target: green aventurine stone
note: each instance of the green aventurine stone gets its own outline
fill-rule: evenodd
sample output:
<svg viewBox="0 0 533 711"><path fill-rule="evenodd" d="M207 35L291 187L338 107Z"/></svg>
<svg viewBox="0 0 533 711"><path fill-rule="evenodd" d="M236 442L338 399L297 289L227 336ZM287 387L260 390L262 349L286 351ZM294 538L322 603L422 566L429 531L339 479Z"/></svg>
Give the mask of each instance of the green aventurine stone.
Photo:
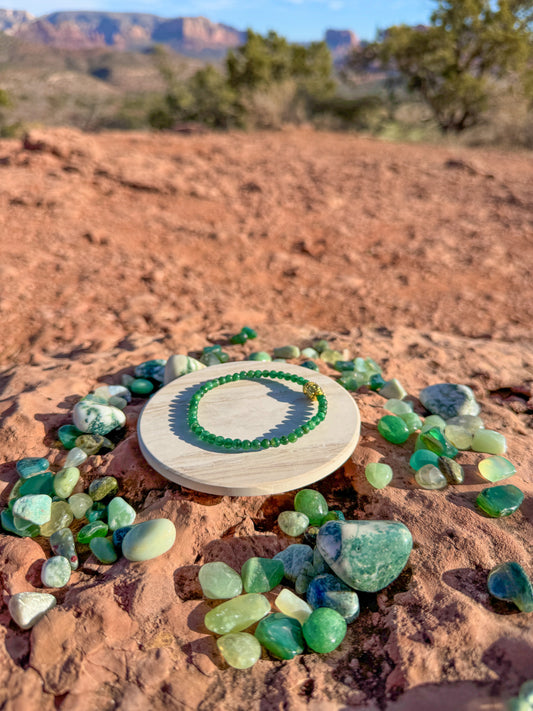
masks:
<svg viewBox="0 0 533 711"><path fill-rule="evenodd" d="M522 612L533 612L533 588L530 581L521 565L516 562L506 562L499 565L490 572L488 578L487 583L490 594L499 599L514 603Z"/></svg>
<svg viewBox="0 0 533 711"><path fill-rule="evenodd" d="M129 388L132 393L136 395L147 395L151 393L154 389L154 385L151 381L144 378L135 378L130 384Z"/></svg>
<svg viewBox="0 0 533 711"><path fill-rule="evenodd" d="M97 537L90 540L89 544L91 551L101 563L108 564L114 563L118 558L118 556L111 537Z"/></svg>
<svg viewBox="0 0 533 711"><path fill-rule="evenodd" d="M381 489L387 486L393 478L393 473L392 469L389 465L381 463L369 463L365 469L365 475L369 483L376 489Z"/></svg>
<svg viewBox="0 0 533 711"><path fill-rule="evenodd" d="M407 441L409 434L409 429L402 419L393 415L386 415L379 420L377 427L381 435L388 441L397 444L401 444Z"/></svg>
<svg viewBox="0 0 533 711"><path fill-rule="evenodd" d="M416 471L414 477L416 482L421 488L429 490L437 490L445 488L448 483L446 476L441 472L439 468L431 464L426 464Z"/></svg>
<svg viewBox="0 0 533 711"><path fill-rule="evenodd" d="M256 637L248 633L240 632L227 634L217 639L217 646L222 656L229 666L238 669L246 669L251 667L258 661L261 656L261 646Z"/></svg>
<svg viewBox="0 0 533 711"><path fill-rule="evenodd" d="M72 570L76 570L79 564L78 557L76 552L73 534L70 528L65 527L53 533L50 538L50 546L55 555L64 557L67 559Z"/></svg>
<svg viewBox="0 0 533 711"><path fill-rule="evenodd" d="M294 658L298 654L303 653L305 647L301 623L296 619L280 613L273 613L261 620L258 625L255 632L255 636L258 640L274 657L286 660Z"/></svg>
<svg viewBox="0 0 533 711"><path fill-rule="evenodd" d="M448 457L442 456L438 458L438 469L444 474L449 484L461 484L464 480L464 472L462 467L458 462Z"/></svg>
<svg viewBox="0 0 533 711"><path fill-rule="evenodd" d="M503 485L487 488L481 491L476 500L477 506L485 512L488 516L497 518L510 515L518 509L524 500L524 494L517 486L510 485Z"/></svg>
<svg viewBox="0 0 533 711"><path fill-rule="evenodd" d="M274 348L273 355L274 358L293 359L300 357L300 350L298 346L292 345L288 345L286 346Z"/></svg>
<svg viewBox="0 0 533 711"><path fill-rule="evenodd" d="M12 511L8 509L4 509L0 515L0 521L3 529L8 532L21 537L35 537L39 535L40 531L40 527L37 525L27 521L25 527L19 527L18 521L22 522L24 520L17 517L17 527L15 524Z"/></svg>
<svg viewBox="0 0 533 711"><path fill-rule="evenodd" d="M307 516L311 525L316 525L320 526L324 517L328 511L328 506L325 498L317 491L310 489L303 489L297 493L294 499L294 507L296 511L303 513Z"/></svg>
<svg viewBox="0 0 533 711"><path fill-rule="evenodd" d="M284 567L282 561L278 560L256 557L252 557L243 564L241 571L241 575L245 592L250 593L260 593L270 591L280 583L284 575Z"/></svg>
<svg viewBox="0 0 533 711"><path fill-rule="evenodd" d="M40 534L45 537L50 537L52 534L60 529L70 526L73 520L73 514L67 502L63 501L54 501L51 506L50 520L42 525L40 529Z"/></svg>
<svg viewBox="0 0 533 711"><path fill-rule="evenodd" d="M244 630L257 622L270 612L270 604L267 598L261 594L253 593L245 594L222 603L207 613L204 620L206 628L214 633L223 635L229 633L239 632Z"/></svg>
<svg viewBox="0 0 533 711"><path fill-rule="evenodd" d="M78 428L73 425L62 425L58 430L58 437L61 442L66 449L70 450L76 446L76 439L83 434Z"/></svg>
<svg viewBox="0 0 533 711"><path fill-rule="evenodd" d="M422 421L420 417L416 413L412 412L409 412L398 415L404 422L408 428L410 435L417 431L421 429L422 425Z"/></svg>
<svg viewBox="0 0 533 711"><path fill-rule="evenodd" d="M89 486L88 491L89 494L94 501L99 501L115 493L118 489L118 482L114 477L106 476L107 477L98 478L92 481Z"/></svg>
<svg viewBox="0 0 533 711"><path fill-rule="evenodd" d="M18 516L29 522L39 525L46 523L50 520L51 514L52 501L51 496L39 494L33 495L29 494L21 497L15 501L12 511L14 516Z"/></svg>
<svg viewBox="0 0 533 711"><path fill-rule="evenodd" d="M77 541L82 544L89 544L92 539L96 537L105 537L108 532L108 525L102 521L94 521L81 528L77 536Z"/></svg>
<svg viewBox="0 0 533 711"><path fill-rule="evenodd" d="M269 353L262 351L258 351L260 352L255 352L251 354L248 356L248 360L257 361L272 361L272 357Z"/></svg>
<svg viewBox="0 0 533 711"><path fill-rule="evenodd" d="M243 587L242 580L239 574L224 562L212 562L204 564L201 568L198 575L204 596L209 599L231 599L241 594Z"/></svg>
<svg viewBox="0 0 533 711"><path fill-rule="evenodd" d="M516 471L516 469L510 461L501 456L495 455L481 460L478 464L478 469L482 477L492 482L497 482L512 476Z"/></svg>
<svg viewBox="0 0 533 711"><path fill-rule="evenodd" d="M91 508L93 504L93 500L88 494L82 493L72 494L68 499L68 503L76 519L82 519L85 515L87 511Z"/></svg>
<svg viewBox="0 0 533 711"><path fill-rule="evenodd" d="M303 534L309 525L309 519L307 515L303 513L295 511L282 511L278 517L278 524L280 529L286 534L292 537L297 537Z"/></svg>
<svg viewBox="0 0 533 711"><path fill-rule="evenodd" d="M176 537L176 530L173 522L168 519L162 518L150 520L134 525L126 535L122 543L122 551L125 558L131 561L143 561L150 560L167 552L174 544Z"/></svg>
<svg viewBox="0 0 533 711"><path fill-rule="evenodd" d="M441 431L436 427L434 427L429 430L420 434L420 440L426 448L434 452L440 456L446 456L454 459L458 455L458 450L448 442Z"/></svg>
<svg viewBox="0 0 533 711"><path fill-rule="evenodd" d="M505 436L495 431L483 429L478 429L474 434L471 446L473 451L497 455L501 455L505 453L507 448Z"/></svg>
<svg viewBox="0 0 533 711"><path fill-rule="evenodd" d="M380 373L376 373L371 375L369 379L369 386L372 391L379 392L386 383L386 382Z"/></svg>
<svg viewBox="0 0 533 711"><path fill-rule="evenodd" d="M39 474L46 472L49 468L49 463L46 458L26 457L16 462L16 468L20 478L23 479L27 479Z"/></svg>
<svg viewBox="0 0 533 711"><path fill-rule="evenodd" d="M21 480L21 485L19 491L19 496L23 496L31 494L44 494L50 496L54 496L54 475L50 472L37 475L25 480Z"/></svg>
<svg viewBox="0 0 533 711"><path fill-rule="evenodd" d="M345 620L336 610L326 607L322 607L313 611L303 625L303 635L309 648L318 653L329 653L338 647L344 639L347 629L347 624Z"/></svg>
<svg viewBox="0 0 533 711"><path fill-rule="evenodd" d="M421 448L414 452L409 461L409 465L414 471L418 471L421 467L427 464L433 464L434 466L438 466L439 456L433 452L429 450Z"/></svg>
<svg viewBox="0 0 533 711"><path fill-rule="evenodd" d="M45 587L60 588L64 587L70 580L72 570L69 561L64 556L56 555L46 560L41 569L41 581Z"/></svg>
<svg viewBox="0 0 533 711"><path fill-rule="evenodd" d="M351 391L356 391L365 384L365 378L360 374L355 374L351 372L347 372L339 378L338 383L343 386L346 390Z"/></svg>
<svg viewBox="0 0 533 711"><path fill-rule="evenodd" d="M112 531L122 527L131 525L135 521L136 515L135 509L121 497L115 497L109 502L108 507L107 518L109 529Z"/></svg>
<svg viewBox="0 0 533 711"><path fill-rule="evenodd" d="M74 467L69 467L59 470L54 478L53 485L55 494L61 498L66 499L71 495L80 477L80 472L78 468Z"/></svg>
<svg viewBox="0 0 533 711"><path fill-rule="evenodd" d="M235 344L233 345L241 344L241 345L245 343L248 339L248 337L246 333L241 332L236 334L235 334L230 337L230 343Z"/></svg>

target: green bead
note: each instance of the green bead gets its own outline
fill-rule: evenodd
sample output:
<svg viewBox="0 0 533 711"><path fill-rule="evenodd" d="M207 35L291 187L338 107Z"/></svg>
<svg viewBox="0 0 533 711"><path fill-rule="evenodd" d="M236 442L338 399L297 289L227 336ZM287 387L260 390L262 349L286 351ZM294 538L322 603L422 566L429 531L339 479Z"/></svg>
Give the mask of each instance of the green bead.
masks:
<svg viewBox="0 0 533 711"><path fill-rule="evenodd" d="M295 432L292 432L288 434L287 437L290 443L292 443L296 442L298 438Z"/></svg>
<svg viewBox="0 0 533 711"><path fill-rule="evenodd" d="M233 439L231 438L225 438L224 441L223 445L225 449L229 449L228 450L233 448Z"/></svg>
<svg viewBox="0 0 533 711"><path fill-rule="evenodd" d="M413 413L413 407L412 403L407 401L394 398L389 398L383 408L394 414L400 416L409 413Z"/></svg>
<svg viewBox="0 0 533 711"><path fill-rule="evenodd" d="M261 440L260 444L262 449L268 449L271 445L271 443L269 439L266 438Z"/></svg>
<svg viewBox="0 0 533 711"><path fill-rule="evenodd" d="M152 382L144 378L135 378L130 384L129 388L132 393L136 395L146 395L150 394L154 390L154 386Z"/></svg>
<svg viewBox="0 0 533 711"><path fill-rule="evenodd" d="M282 511L278 517L278 526L284 533L292 537L297 537L303 534L309 525L309 519L307 515L303 513L295 511Z"/></svg>
<svg viewBox="0 0 533 711"><path fill-rule="evenodd" d="M421 419L415 412L409 412L398 415L404 422L408 428L410 435L417 431L421 429L422 425Z"/></svg>
<svg viewBox="0 0 533 711"><path fill-rule="evenodd" d="M280 446L280 442L279 438L275 437L272 437L270 441L270 446L273 447L278 447Z"/></svg>
<svg viewBox="0 0 533 711"><path fill-rule="evenodd" d="M401 444L407 441L409 434L409 430L406 424L399 417L392 415L386 415L379 420L377 427L379 432L386 440L395 444Z"/></svg>
<svg viewBox="0 0 533 711"><path fill-rule="evenodd" d="M72 571L69 561L64 556L58 555L45 560L41 570L41 581L45 587L60 588L64 587L69 582Z"/></svg>
<svg viewBox="0 0 533 711"><path fill-rule="evenodd" d="M70 450L76 446L75 442L77 438L84 434L80 430L73 425L62 425L58 430L58 435L59 439L65 448Z"/></svg>
<svg viewBox="0 0 533 711"><path fill-rule="evenodd" d="M297 438L301 438L304 434L302 427L298 427L294 432Z"/></svg>
<svg viewBox="0 0 533 711"><path fill-rule="evenodd" d="M314 651L318 653L329 653L338 647L342 642L346 634L347 626L345 619L334 609L325 607L315 609L303 624L303 635L308 646Z"/></svg>
<svg viewBox="0 0 533 711"><path fill-rule="evenodd" d="M94 479L89 485L88 492L94 501L99 501L115 493L118 489L118 482L114 477L110 476Z"/></svg>
<svg viewBox="0 0 533 711"><path fill-rule="evenodd" d="M506 562L499 565L490 572L488 577L487 584L490 594L499 599L512 602L523 612L533 612L533 588L524 570L520 564L516 562Z"/></svg>
<svg viewBox="0 0 533 711"><path fill-rule="evenodd" d="M258 625L255 632L255 636L258 640L274 657L286 660L294 658L298 654L303 653L305 647L301 623L296 619L280 613L273 613L261 620Z"/></svg>
<svg viewBox="0 0 533 711"><path fill-rule="evenodd" d="M74 494L69 497L68 502L73 514L76 519L82 519L93 504L93 500L88 494L82 493L77 493L79 494Z"/></svg>
<svg viewBox="0 0 533 711"><path fill-rule="evenodd" d="M248 339L248 337L246 333L240 332L240 333L232 335L230 338L230 343L234 344L245 344Z"/></svg>
<svg viewBox="0 0 533 711"><path fill-rule="evenodd" d="M255 557L252 557L243 564L241 571L241 576L245 592L250 593L261 593L270 591L280 583L284 575L284 568L283 563L279 560Z"/></svg>
<svg viewBox="0 0 533 711"><path fill-rule="evenodd" d="M257 361L272 361L272 358L270 354L264 351L258 351L260 352L255 352L251 354L248 356L248 360Z"/></svg>
<svg viewBox="0 0 533 711"><path fill-rule="evenodd" d="M26 457L16 462L16 468L20 478L23 479L27 479L39 474L41 474L49 470L49 463L47 459L43 457L39 458L35 457Z"/></svg>
<svg viewBox="0 0 533 711"><path fill-rule="evenodd" d="M246 439L242 441L242 449L246 451L251 449L251 441Z"/></svg>
<svg viewBox="0 0 533 711"><path fill-rule="evenodd" d="M478 429L474 434L471 446L473 451L497 455L501 455L505 453L507 448L505 436L500 433L494 431L483 429Z"/></svg>
<svg viewBox="0 0 533 711"><path fill-rule="evenodd" d="M243 632L226 634L217 639L217 646L222 656L229 666L238 669L247 669L251 667L258 661L261 656L261 646L256 637L251 634Z"/></svg>
<svg viewBox="0 0 533 711"><path fill-rule="evenodd" d="M303 489L297 493L294 499L294 507L296 511L303 513L307 516L311 525L321 525L323 518L328 512L328 506L326 500L320 492L310 489Z"/></svg>
<svg viewBox="0 0 533 711"><path fill-rule="evenodd" d="M420 440L426 448L434 452L440 456L446 456L451 458L455 458L459 451L451 444L447 441L443 433L436 427L434 427L429 430L420 434Z"/></svg>
<svg viewBox="0 0 533 711"><path fill-rule="evenodd" d="M261 449L261 444L260 440L256 439L254 439L251 443L251 448L256 450Z"/></svg>
<svg viewBox="0 0 533 711"><path fill-rule="evenodd" d="M518 509L524 500L524 494L518 487L508 484L487 488L481 491L476 500L476 505L489 516L496 518L502 517L510 515Z"/></svg>
<svg viewBox="0 0 533 711"><path fill-rule="evenodd" d="M387 486L391 481L393 477L393 470L389 465L382 463L369 463L365 469L365 475L369 483L376 489L381 489Z"/></svg>
<svg viewBox="0 0 533 711"><path fill-rule="evenodd" d="M108 503L108 512L107 516L109 529L112 531L122 527L131 525L135 521L136 515L135 509L121 497L115 497Z"/></svg>
<svg viewBox="0 0 533 711"><path fill-rule="evenodd" d="M54 496L54 475L50 472L36 475L24 480L21 480L21 484L19 490L19 496L23 496L33 494L42 494L50 496Z"/></svg>
<svg viewBox="0 0 533 711"><path fill-rule="evenodd" d="M221 635L243 631L261 619L270 612L270 604L267 598L261 594L255 593L249 593L234 598L222 603L208 612L205 616L204 623L208 630Z"/></svg>
<svg viewBox="0 0 533 711"><path fill-rule="evenodd" d="M88 544L94 537L105 537L108 532L108 525L100 520L89 523L80 529L77 536L77 542L83 544Z"/></svg>
<svg viewBox="0 0 533 711"><path fill-rule="evenodd" d="M211 562L203 565L198 574L199 580L204 596L210 599L231 599L241 594L243 587L242 580L239 574L224 562Z"/></svg>
<svg viewBox="0 0 533 711"><path fill-rule="evenodd" d="M78 468L74 467L68 467L57 472L54 478L53 485L55 494L64 499L68 498L72 493L80 477L80 472Z"/></svg>

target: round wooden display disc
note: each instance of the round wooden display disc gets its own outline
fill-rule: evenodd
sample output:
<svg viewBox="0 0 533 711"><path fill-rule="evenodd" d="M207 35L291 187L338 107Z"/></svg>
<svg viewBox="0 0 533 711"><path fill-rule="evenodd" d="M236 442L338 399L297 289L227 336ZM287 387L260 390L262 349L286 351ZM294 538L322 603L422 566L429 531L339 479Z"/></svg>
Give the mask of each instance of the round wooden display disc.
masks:
<svg viewBox="0 0 533 711"><path fill-rule="evenodd" d="M164 477L190 489L212 494L237 496L273 494L301 488L327 476L344 463L353 452L360 435L360 415L352 396L331 378L299 366L285 363L272 363L273 368L302 376L319 384L328 398L328 411L325 419L316 428L293 443L263 450L227 451L200 441L189 429L187 423L187 409L190 398L199 385L213 378L244 370L269 368L270 363L242 361L212 366L178 378L162 388L146 403L138 422L138 437L141 450L148 463ZM289 381L266 378L258 380L241 380L222 385L207 393L201 400L198 411L198 421L209 431L225 437L247 439L279 437L292 431L316 412L317 406L303 394L301 385Z"/></svg>

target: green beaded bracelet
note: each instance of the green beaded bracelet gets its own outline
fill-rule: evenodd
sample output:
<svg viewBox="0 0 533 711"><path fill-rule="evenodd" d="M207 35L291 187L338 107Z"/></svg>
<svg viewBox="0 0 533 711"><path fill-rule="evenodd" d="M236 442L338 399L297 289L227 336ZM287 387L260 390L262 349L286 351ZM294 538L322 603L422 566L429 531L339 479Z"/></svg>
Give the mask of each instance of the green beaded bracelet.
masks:
<svg viewBox="0 0 533 711"><path fill-rule="evenodd" d="M220 447L226 450L258 450L293 443L306 434L313 430L325 419L327 411L327 399L319 385L303 377L282 371L266 370L248 370L235 373L210 380L198 388L189 401L187 417L187 423L191 432L203 442ZM318 412L286 436L249 440L234 439L211 433L201 426L198 421L198 406L203 396L211 390L221 385L240 380L249 380L267 378L291 381L302 385L304 394L310 399L318 401Z"/></svg>

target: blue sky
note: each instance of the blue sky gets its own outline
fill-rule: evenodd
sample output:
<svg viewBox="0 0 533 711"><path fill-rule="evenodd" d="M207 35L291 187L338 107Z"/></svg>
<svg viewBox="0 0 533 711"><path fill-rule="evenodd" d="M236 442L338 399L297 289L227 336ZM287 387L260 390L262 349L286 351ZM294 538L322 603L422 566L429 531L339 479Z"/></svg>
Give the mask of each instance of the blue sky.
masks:
<svg viewBox="0 0 533 711"><path fill-rule="evenodd" d="M305 41L322 38L325 28L352 29L361 39L373 39L377 29L400 23L416 24L426 22L436 3L432 0L185 0L181 2L171 2L167 0L27 0L24 4L18 0L17 9L24 9L38 16L59 10L91 10L125 12L146 12L168 17L203 15L214 21L226 23L240 29L250 28L262 33L271 28L294 41Z"/></svg>

